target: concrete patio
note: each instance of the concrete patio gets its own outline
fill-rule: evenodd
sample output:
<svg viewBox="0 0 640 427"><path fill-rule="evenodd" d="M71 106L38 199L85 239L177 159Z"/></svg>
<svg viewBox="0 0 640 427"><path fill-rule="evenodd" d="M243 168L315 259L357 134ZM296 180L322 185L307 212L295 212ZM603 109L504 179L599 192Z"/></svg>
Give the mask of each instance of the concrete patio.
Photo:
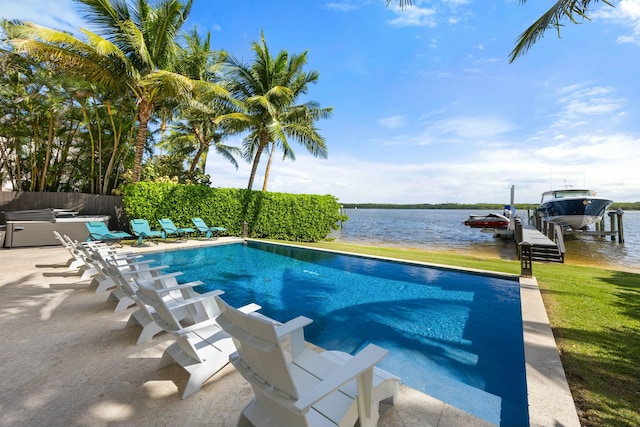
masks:
<svg viewBox="0 0 640 427"><path fill-rule="evenodd" d="M132 309L114 314L115 302L106 302L108 293L97 294L86 282L78 283L78 276L61 274L67 269L60 266L70 258L67 250L61 247L0 249L0 327L3 339L0 351L0 426L230 426L245 426L239 414L252 397L251 388L230 365L210 379L199 392L182 401L179 392L186 381L186 374L176 365L156 371L161 353L172 342L170 334L160 334L147 344L135 345L140 328L124 328ZM406 386L401 386L400 397L394 406L384 405L381 409L380 427L424 427L489 426L493 425ZM550 361L553 365L546 371L536 367L532 373L540 377L539 384L530 383L529 387L545 387L532 393L536 408L530 399L532 425L579 426L563 372L555 360L549 360L548 342L535 346L543 349L540 362ZM137 250L143 251L200 245L200 240L182 243L162 243ZM122 251L135 250L126 246Z"/></svg>

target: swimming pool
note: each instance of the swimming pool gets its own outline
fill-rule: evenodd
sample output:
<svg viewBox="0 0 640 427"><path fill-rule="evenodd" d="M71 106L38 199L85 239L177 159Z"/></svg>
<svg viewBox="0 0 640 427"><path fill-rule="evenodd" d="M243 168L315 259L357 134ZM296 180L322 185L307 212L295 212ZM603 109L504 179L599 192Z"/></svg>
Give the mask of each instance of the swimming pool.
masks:
<svg viewBox="0 0 640 427"><path fill-rule="evenodd" d="M315 321L305 330L307 340L322 347L355 353L369 343L374 343L390 351L379 366L399 376L403 383L500 426L528 426L528 412L522 322L518 281L416 265L250 241L192 249L157 253L147 256L184 273L183 280L202 280L206 284L203 290L220 289L225 291L224 299L236 307L253 301L260 304L264 314L284 322L302 314Z"/></svg>

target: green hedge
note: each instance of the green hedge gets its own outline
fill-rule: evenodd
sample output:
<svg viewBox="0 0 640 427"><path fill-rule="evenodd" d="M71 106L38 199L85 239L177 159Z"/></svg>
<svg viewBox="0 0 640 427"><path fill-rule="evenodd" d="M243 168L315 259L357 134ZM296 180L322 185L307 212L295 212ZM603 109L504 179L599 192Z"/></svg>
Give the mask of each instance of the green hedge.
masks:
<svg viewBox="0 0 640 427"><path fill-rule="evenodd" d="M330 195L301 195L222 188L212 188L200 185L186 185L162 182L142 182L125 186L123 197L124 208L129 219L141 218L148 220L152 228L156 228L159 219L166 217L171 218L178 227L192 226L191 218L200 217L210 226L221 226L226 228L229 235L242 235L243 223L248 222L248 237L279 239L304 242L315 242L326 238L332 230L338 228L338 221L347 219L340 212L340 206L336 198Z"/></svg>

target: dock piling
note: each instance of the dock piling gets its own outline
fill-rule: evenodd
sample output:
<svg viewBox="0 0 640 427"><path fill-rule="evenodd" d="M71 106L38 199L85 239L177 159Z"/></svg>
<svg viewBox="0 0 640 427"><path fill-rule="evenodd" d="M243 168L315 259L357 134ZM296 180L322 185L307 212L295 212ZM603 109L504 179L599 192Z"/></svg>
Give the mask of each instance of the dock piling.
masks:
<svg viewBox="0 0 640 427"><path fill-rule="evenodd" d="M622 217L624 213L625 212L621 209L617 209L616 213L618 226L618 233L619 241L620 243L624 243L624 230Z"/></svg>
<svg viewBox="0 0 640 427"><path fill-rule="evenodd" d="M615 241L616 239L615 235L616 231L616 222L614 219L616 216L616 212L611 211L607 213L610 219L611 240L611 241Z"/></svg>

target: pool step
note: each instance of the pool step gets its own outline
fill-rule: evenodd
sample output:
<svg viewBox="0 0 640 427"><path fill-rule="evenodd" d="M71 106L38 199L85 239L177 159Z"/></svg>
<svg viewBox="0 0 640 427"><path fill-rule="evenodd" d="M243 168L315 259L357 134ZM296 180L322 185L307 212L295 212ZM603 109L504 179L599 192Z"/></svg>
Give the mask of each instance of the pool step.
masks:
<svg viewBox="0 0 640 427"><path fill-rule="evenodd" d="M501 420L502 398L445 376L437 372L432 371L427 373L424 391L425 393L453 406L498 426L500 425Z"/></svg>

